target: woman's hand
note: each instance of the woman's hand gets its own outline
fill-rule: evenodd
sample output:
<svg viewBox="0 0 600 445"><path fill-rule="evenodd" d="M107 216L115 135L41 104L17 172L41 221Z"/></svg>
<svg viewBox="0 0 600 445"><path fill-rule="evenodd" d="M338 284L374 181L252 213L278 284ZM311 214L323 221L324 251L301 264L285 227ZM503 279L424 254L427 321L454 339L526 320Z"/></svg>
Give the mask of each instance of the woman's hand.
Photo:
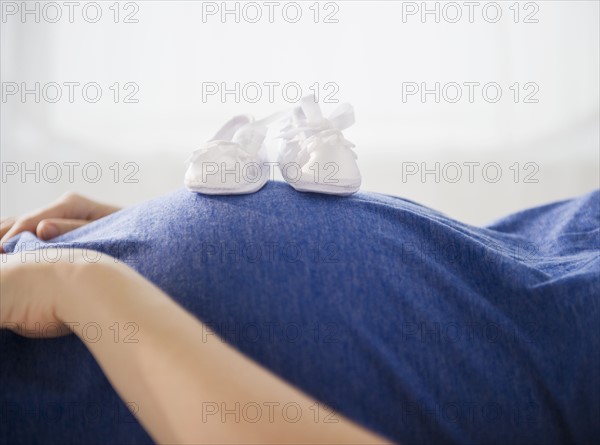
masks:
<svg viewBox="0 0 600 445"><path fill-rule="evenodd" d="M0 328L9 329L21 335L29 337L54 337L69 334L70 330L56 315L56 305L65 292L65 282L64 277L69 273L65 268L69 266L64 260L60 260L55 263L48 263L32 256L30 251L27 258L20 254L0 256L0 289L1 293L0 304ZM72 270L77 265L70 264ZM57 250L60 258L61 250ZM64 257L69 258L66 253Z"/></svg>
<svg viewBox="0 0 600 445"><path fill-rule="evenodd" d="M36 234L39 239L46 240L53 238L75 229L119 210L118 207L102 204L91 200L74 193L67 193L48 206L19 218L8 218L1 221L0 226L0 253L3 253L3 246L6 241L21 232L28 231Z"/></svg>
<svg viewBox="0 0 600 445"><path fill-rule="evenodd" d="M102 294L101 288L103 280L113 279L120 274L130 273L129 268L107 255L80 249L66 248L46 248L44 256L36 255L36 251L18 252L14 254L0 256L0 329L9 329L23 336L37 338L62 336L73 332L80 335L77 329L81 321L93 321L97 314L90 301L97 303L103 298L86 298L90 295Z"/></svg>

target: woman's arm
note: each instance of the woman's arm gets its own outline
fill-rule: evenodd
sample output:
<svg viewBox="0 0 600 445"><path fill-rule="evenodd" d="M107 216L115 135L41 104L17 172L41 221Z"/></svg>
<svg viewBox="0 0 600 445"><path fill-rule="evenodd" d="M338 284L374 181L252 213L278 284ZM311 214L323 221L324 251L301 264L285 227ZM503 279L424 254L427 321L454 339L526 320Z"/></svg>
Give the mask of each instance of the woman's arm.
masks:
<svg viewBox="0 0 600 445"><path fill-rule="evenodd" d="M2 286L1 324L17 331L19 323L67 323L88 347L121 397L137 408L136 416L156 441L164 443L381 443L382 439L339 415L331 418L323 406L317 411L315 401L246 357L213 335L207 335L208 329L160 290L130 268L105 255L97 263L90 263L80 258L72 263L62 261L52 264L17 264L13 257L3 266L0 282ZM115 341L115 335L102 335L98 341L90 342L80 328L91 322L96 323L107 333L110 326L128 326L137 331L133 339Z"/></svg>

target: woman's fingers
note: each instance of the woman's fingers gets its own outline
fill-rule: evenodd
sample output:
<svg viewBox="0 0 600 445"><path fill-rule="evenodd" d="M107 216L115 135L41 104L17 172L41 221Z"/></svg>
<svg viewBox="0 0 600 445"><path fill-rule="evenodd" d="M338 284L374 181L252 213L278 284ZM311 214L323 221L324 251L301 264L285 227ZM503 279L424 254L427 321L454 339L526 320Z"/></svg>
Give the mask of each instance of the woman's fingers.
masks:
<svg viewBox="0 0 600 445"><path fill-rule="evenodd" d="M89 223L91 221L76 219L67 219L51 218L40 221L36 229L36 233L37 237L43 240L47 240L51 239Z"/></svg>
<svg viewBox="0 0 600 445"><path fill-rule="evenodd" d="M74 193L67 193L50 205L27 216L10 221L2 222L2 229L0 235L0 253L4 252L2 246L7 240L20 233L26 231L38 234L38 226L42 221L52 219L71 220L71 223L61 224L57 233L54 226L50 225L45 229L43 240L52 238L82 225L82 224L72 222L76 220L83 221L92 221L108 215L120 209L119 208L103 204L98 203Z"/></svg>
<svg viewBox="0 0 600 445"><path fill-rule="evenodd" d="M92 203L92 207L91 207L87 218L90 222L100 218L105 217L122 209L119 207L103 204L98 203L90 201Z"/></svg>
<svg viewBox="0 0 600 445"><path fill-rule="evenodd" d="M8 231L14 224L17 218L11 217L7 218L5 218L1 220L0 225L0 238L1 240Z"/></svg>
<svg viewBox="0 0 600 445"><path fill-rule="evenodd" d="M20 233L26 231L34 233L40 221L49 218L85 218L77 215L88 213L82 204L78 195L68 194L60 198L49 206L25 216L17 219L2 235L0 242L0 253L3 251L2 246L7 240Z"/></svg>
<svg viewBox="0 0 600 445"><path fill-rule="evenodd" d="M5 232L0 240L0 253L3 253L3 246L6 241L19 233L26 231L34 232L38 222L33 218L27 217L16 220L9 226Z"/></svg>

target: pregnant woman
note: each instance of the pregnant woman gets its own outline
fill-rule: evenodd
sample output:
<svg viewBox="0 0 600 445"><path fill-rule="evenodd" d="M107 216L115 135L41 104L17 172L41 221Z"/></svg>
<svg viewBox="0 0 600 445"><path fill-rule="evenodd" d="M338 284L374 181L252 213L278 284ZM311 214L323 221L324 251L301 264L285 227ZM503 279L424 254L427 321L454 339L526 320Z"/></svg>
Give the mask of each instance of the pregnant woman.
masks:
<svg viewBox="0 0 600 445"><path fill-rule="evenodd" d="M270 182L255 195L205 196L183 189L121 211L72 194L33 214L2 224L1 289L1 443L299 443L378 442L388 440L403 443L596 443L600 437L600 213L599 192L517 213L481 229L467 225L402 198L367 193L344 197L297 192L284 183Z"/></svg>

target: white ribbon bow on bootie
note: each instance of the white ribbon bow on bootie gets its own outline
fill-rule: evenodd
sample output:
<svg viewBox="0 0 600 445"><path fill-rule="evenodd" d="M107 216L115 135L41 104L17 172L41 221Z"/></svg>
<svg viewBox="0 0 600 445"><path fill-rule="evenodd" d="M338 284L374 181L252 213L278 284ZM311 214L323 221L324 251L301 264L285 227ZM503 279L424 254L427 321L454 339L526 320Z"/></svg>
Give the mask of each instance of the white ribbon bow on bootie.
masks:
<svg viewBox="0 0 600 445"><path fill-rule="evenodd" d="M356 160L358 155L351 149L356 146L342 135L342 131L354 124L355 120L354 110L351 104L341 104L332 112L328 118L323 117L319 106L310 95L301 100L301 106L295 108L286 126L278 137L283 140L286 145L296 140L300 145L300 150L296 155L298 159L308 159L308 155L316 149L335 142L349 150Z"/></svg>
<svg viewBox="0 0 600 445"><path fill-rule="evenodd" d="M299 134L303 132L307 138L319 132L331 129L341 131L353 125L355 121L354 108L349 104L341 104L332 112L328 118L323 117L318 103L314 102L311 96L301 99L301 106L296 108L293 115L289 120L288 124L282 131L279 138L289 141Z"/></svg>
<svg viewBox="0 0 600 445"><path fill-rule="evenodd" d="M218 140L212 140L207 142L205 146L195 149L186 161L187 165L193 163L206 154L208 158L219 159L225 156L230 156L237 161L244 162L251 160L252 156L237 143L232 141Z"/></svg>
<svg viewBox="0 0 600 445"><path fill-rule="evenodd" d="M335 144L339 146L342 146L349 150L355 159L357 159L357 155L352 149L355 145L344 137L340 130L336 129L330 129L319 132L308 138L303 142L300 156L311 153L320 147L322 147Z"/></svg>

